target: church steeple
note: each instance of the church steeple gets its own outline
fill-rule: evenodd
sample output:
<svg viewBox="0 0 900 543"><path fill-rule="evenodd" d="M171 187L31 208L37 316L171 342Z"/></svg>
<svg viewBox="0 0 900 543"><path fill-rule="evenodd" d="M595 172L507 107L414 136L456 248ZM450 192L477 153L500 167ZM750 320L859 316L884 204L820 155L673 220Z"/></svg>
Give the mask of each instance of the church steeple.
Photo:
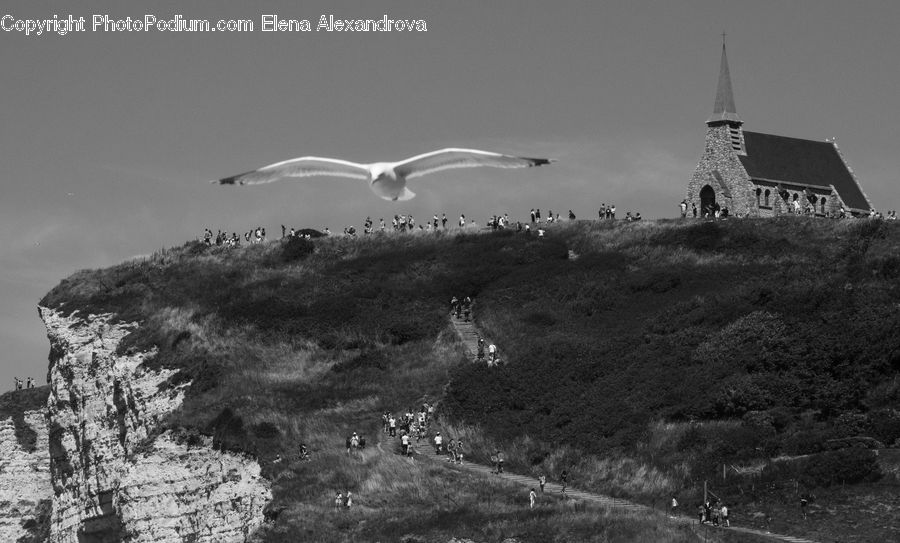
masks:
<svg viewBox="0 0 900 543"><path fill-rule="evenodd" d="M709 126L713 126L717 124L741 125L742 121L737 114L733 94L731 81L727 58L724 37L723 33L723 39L719 78L717 88L714 110L712 114L706 121Z"/></svg>

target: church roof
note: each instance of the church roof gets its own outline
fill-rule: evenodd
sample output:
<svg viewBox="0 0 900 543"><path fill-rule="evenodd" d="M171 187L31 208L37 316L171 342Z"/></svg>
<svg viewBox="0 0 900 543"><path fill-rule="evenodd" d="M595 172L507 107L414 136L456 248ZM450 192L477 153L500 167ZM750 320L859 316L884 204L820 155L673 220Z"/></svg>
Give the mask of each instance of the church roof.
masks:
<svg viewBox="0 0 900 543"><path fill-rule="evenodd" d="M742 123L737 114L734 100L732 87L725 46L723 41L719 75L714 110L711 116L707 119L707 123L712 123L726 121Z"/></svg>
<svg viewBox="0 0 900 543"><path fill-rule="evenodd" d="M871 206L834 144L830 142L822 142L747 131L743 131L746 154L737 156L752 179L780 182L804 186L812 185L826 187L832 184L847 207L863 210L870 210Z"/></svg>

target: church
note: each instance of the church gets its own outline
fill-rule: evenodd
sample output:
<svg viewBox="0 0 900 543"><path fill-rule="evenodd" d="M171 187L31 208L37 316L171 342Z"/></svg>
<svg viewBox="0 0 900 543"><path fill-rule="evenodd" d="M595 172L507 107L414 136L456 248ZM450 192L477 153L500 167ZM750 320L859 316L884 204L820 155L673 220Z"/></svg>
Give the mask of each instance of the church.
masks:
<svg viewBox="0 0 900 543"><path fill-rule="evenodd" d="M706 122L707 126L704 151L688 184L686 202L689 209L695 205L699 216L718 208L739 217L772 217L784 214L804 214L814 216L840 216L843 209L845 216L868 215L872 208L869 200L835 142L803 139L746 131L736 110L725 47L723 42L719 76L713 113Z"/></svg>

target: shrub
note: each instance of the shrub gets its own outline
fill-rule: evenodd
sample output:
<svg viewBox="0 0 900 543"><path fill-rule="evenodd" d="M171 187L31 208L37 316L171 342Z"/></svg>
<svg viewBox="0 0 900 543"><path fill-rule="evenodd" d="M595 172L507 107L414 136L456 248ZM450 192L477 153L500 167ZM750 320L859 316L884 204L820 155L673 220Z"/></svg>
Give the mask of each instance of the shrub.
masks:
<svg viewBox="0 0 900 543"><path fill-rule="evenodd" d="M304 258L315 251L315 247L314 243L302 237L287 237L286 240L281 242L281 248L280 261L284 263L290 263Z"/></svg>

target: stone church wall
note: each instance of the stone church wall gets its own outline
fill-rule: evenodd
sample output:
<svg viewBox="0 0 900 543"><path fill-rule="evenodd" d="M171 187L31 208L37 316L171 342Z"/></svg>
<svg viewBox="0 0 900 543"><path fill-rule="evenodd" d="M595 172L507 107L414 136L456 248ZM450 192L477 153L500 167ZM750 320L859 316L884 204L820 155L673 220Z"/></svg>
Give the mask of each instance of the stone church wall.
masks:
<svg viewBox="0 0 900 543"><path fill-rule="evenodd" d="M728 125L722 125L709 127L706 134L704 151L688 185L686 196L689 210L693 202L701 212L700 190L708 183L714 190L717 203L722 207L728 207L730 214L759 216L759 211L756 204L755 187L746 172L731 145ZM722 186L715 178L713 172L717 170L727 185L730 197L726 196Z"/></svg>

